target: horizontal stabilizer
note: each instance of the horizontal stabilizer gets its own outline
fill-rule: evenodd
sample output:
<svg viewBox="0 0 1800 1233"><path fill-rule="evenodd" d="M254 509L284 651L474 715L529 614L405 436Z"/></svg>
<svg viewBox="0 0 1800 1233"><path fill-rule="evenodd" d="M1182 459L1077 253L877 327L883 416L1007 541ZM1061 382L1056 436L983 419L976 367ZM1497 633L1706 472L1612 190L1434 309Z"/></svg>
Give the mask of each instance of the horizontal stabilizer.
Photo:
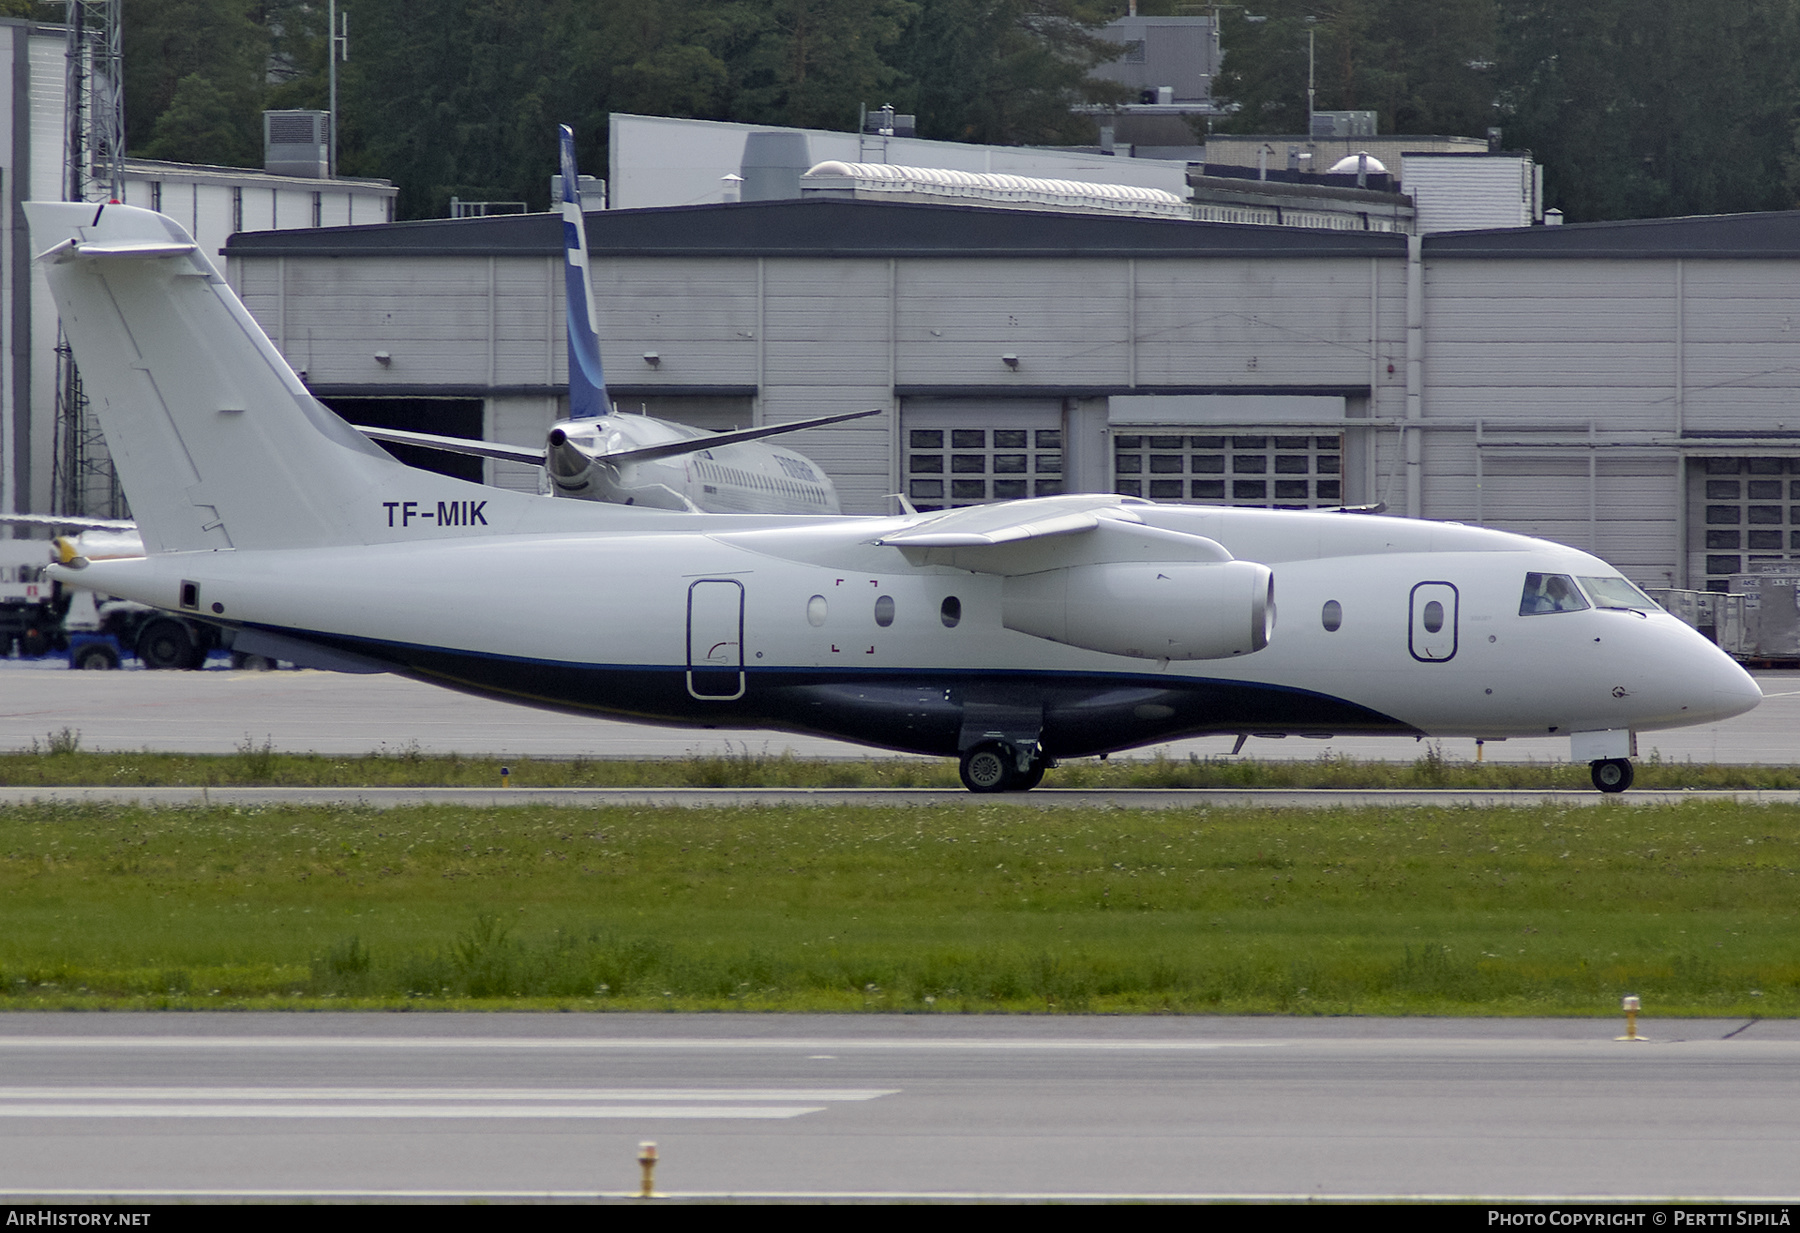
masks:
<svg viewBox="0 0 1800 1233"><path fill-rule="evenodd" d="M439 450L447 452L540 466L544 464L545 457L543 448L514 446L467 438L453 437L360 425L356 425L359 432L376 441Z"/></svg>
<svg viewBox="0 0 1800 1233"><path fill-rule="evenodd" d="M880 414L882 410L876 409L840 414L758 428L712 433L700 438L651 446L601 455L598 460L614 464L650 461L786 434Z"/></svg>
<svg viewBox="0 0 1800 1233"><path fill-rule="evenodd" d="M39 259L58 263L75 259L110 259L143 260L182 257L194 252L197 246L193 242L131 241L106 242L65 239L40 255Z"/></svg>

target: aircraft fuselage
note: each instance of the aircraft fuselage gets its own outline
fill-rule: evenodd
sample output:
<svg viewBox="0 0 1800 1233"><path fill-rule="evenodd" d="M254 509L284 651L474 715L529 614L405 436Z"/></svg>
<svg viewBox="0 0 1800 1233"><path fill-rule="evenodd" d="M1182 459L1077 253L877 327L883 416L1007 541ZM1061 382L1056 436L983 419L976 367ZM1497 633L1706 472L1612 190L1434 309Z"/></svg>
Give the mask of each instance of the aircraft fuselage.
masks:
<svg viewBox="0 0 1800 1233"><path fill-rule="evenodd" d="M696 516L693 529L425 539L342 552L325 549L172 554L92 565L79 583L170 608L187 598L212 620L305 642L380 667L507 701L675 724L762 727L827 734L918 753L956 755L989 723L998 734L1031 727L1050 758L1095 754L1198 733L1399 734L1496 738L1682 726L1748 710L1761 696L1749 676L1697 633L1661 610L1597 608L1520 615L1526 575L1617 576L1604 562L1576 550L1497 532L1367 516L1138 506L1146 520L1211 536L1239 557L1269 565L1278 611L1267 646L1253 653L1190 661L1134 657L1061 644L1004 626L1008 577L914 560L876 539L908 524L904 519L831 519L764 528L728 517ZM512 609L444 602L445 578L522 577L532 602Z"/></svg>

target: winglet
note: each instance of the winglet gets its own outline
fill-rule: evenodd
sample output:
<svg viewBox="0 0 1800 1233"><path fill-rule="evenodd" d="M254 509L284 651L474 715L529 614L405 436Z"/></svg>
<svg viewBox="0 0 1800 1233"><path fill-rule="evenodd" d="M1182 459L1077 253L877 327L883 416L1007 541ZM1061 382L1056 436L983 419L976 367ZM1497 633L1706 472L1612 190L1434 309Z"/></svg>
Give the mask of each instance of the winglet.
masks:
<svg viewBox="0 0 1800 1233"><path fill-rule="evenodd" d="M562 197L560 207L562 214L565 252L570 419L595 419L610 413L611 404L606 387L595 326L597 311L589 269L586 236L572 127L565 125L559 127Z"/></svg>

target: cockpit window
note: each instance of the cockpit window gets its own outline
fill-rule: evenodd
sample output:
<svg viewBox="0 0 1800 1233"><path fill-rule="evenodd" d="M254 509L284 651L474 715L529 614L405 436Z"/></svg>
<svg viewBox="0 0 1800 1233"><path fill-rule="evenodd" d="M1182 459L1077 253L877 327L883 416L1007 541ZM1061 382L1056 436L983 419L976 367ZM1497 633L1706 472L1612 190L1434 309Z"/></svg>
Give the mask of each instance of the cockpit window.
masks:
<svg viewBox="0 0 1800 1233"><path fill-rule="evenodd" d="M1623 577L1593 577L1583 576L1578 580L1596 607L1612 609L1630 609L1646 611L1657 611L1659 606L1631 583Z"/></svg>
<svg viewBox="0 0 1800 1233"><path fill-rule="evenodd" d="M1527 573L1520 608L1520 615L1528 615L1576 611L1590 607L1580 592L1572 576L1534 573Z"/></svg>

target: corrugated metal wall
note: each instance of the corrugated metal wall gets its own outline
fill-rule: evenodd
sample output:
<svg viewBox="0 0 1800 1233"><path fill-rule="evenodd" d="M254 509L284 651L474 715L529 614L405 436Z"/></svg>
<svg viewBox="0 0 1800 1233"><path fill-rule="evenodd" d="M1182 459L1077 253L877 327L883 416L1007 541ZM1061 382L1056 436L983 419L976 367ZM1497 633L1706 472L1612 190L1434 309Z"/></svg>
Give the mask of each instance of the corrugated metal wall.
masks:
<svg viewBox="0 0 1800 1233"><path fill-rule="evenodd" d="M1408 264L1401 258L914 258L904 257L629 257L595 265L608 380L645 394L750 399L759 423L877 407L886 414L794 440L833 475L848 511L875 512L902 483L901 403L967 409L972 422L1008 400L1064 400L1070 488L1111 483L1103 393L1317 391L1346 396L1343 500L1407 509L1409 472L1401 428L1417 433L1418 508L1422 516L1484 522L1596 550L1645 586L1703 585L1704 533L1681 471L1688 454L1720 453L1694 434L1800 432L1800 284L1789 262L1742 259L1440 258L1422 263L1417 382L1408 387ZM555 394L566 380L561 269L554 257L472 257L240 260L234 275L251 310L314 385L490 388L490 436L530 441L556 416ZM1800 435L1790 447L1767 439L1732 452L1747 457L1800 457Z"/></svg>

